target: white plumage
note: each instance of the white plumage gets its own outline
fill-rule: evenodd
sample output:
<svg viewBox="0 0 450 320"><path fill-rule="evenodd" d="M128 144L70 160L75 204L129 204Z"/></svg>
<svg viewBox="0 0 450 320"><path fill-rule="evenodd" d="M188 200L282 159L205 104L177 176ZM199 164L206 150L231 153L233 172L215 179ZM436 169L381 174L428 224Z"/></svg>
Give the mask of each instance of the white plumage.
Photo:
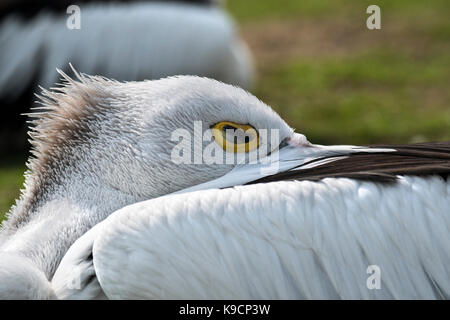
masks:
<svg viewBox="0 0 450 320"><path fill-rule="evenodd" d="M119 210L79 240L89 239L85 244L85 259L92 251L94 267L85 276L96 276L103 291L111 298L118 299L371 299L425 299L446 298L450 296L450 274L447 266L450 261L449 235L450 215L444 214L450 206L449 184L438 178L403 177L396 186L387 186L343 178L328 179L318 182L279 182L239 187L230 189L201 191L159 198L135 204ZM53 280L57 295L67 299L73 294L89 299L93 291L83 293L78 290L67 290L67 283L75 283L72 277L85 267L79 262L64 264L71 259L71 254L79 254L79 250L69 250ZM381 270L381 290L369 290L365 283L369 275L366 271L369 265L378 265Z"/></svg>
<svg viewBox="0 0 450 320"><path fill-rule="evenodd" d="M0 26L0 41L2 49L0 55L0 98L16 99L34 82L46 88L53 86L58 76L56 68L66 69L71 62L79 71L91 74L99 74L119 80L134 80L155 79L180 74L206 76L247 88L251 86L254 76L252 61L248 48L238 35L234 23L228 15L220 6L212 5L207 6L176 3L152 3L138 2L131 4L81 4L81 28L72 30L66 27L67 13L57 14L44 11L30 20L23 19L13 14L4 19Z"/></svg>
<svg viewBox="0 0 450 320"><path fill-rule="evenodd" d="M0 233L0 297L84 299L104 298L223 299L291 299L448 298L450 294L450 279L447 267L450 263L450 181L444 178L450 172L448 144L395 147L320 146L309 143L303 135L296 133L270 108L244 90L209 79L194 77L176 77L155 81L121 83L96 77L79 76L79 82L68 78L59 93L44 92L44 112L38 115L34 135L35 159L30 162L23 195L11 212ZM250 125L257 130L276 129L280 132L278 141L260 139L259 149L267 150L256 163L220 164L173 164L170 152L178 142L170 139L172 131L180 128L195 134L194 121L202 121L204 135L216 122L225 121ZM381 289L371 289L366 285L367 267L377 265L381 271ZM394 157L394 165L383 171L383 157ZM274 179L302 179L318 181L268 181ZM274 165L278 174L262 169ZM359 179L337 178L336 171L343 176L347 175ZM412 176L400 175L395 172L407 172ZM203 148L212 141L202 141Z"/></svg>

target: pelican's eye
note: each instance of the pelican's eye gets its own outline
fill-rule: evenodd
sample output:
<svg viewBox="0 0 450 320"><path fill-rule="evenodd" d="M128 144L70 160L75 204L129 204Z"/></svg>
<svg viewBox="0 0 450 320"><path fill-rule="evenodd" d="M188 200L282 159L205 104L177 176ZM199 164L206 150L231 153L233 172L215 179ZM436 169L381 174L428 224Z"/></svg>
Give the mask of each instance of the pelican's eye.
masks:
<svg viewBox="0 0 450 320"><path fill-rule="evenodd" d="M251 126L247 124L239 124L227 121L223 121L216 124L211 127L212 133L215 140L224 150L228 152L241 153L248 152L258 148L259 144L259 138L257 130Z"/></svg>

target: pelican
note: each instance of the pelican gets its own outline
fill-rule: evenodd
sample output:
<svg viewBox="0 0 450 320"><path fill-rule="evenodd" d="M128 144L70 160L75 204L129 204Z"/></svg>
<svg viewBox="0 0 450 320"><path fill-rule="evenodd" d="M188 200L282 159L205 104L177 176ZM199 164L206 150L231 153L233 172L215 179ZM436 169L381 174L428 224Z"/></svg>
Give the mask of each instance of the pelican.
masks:
<svg viewBox="0 0 450 320"><path fill-rule="evenodd" d="M40 110L33 113L31 136L33 148L21 197L11 209L0 230L0 297L12 299L372 299L445 299L450 297L450 183L447 178L450 171L450 142L403 145L355 146L347 145L327 146L310 143L304 135L297 133L267 105L243 89L211 79L194 76L178 76L139 82L121 82L77 73L74 79L61 72L64 78L61 86L42 93Z"/></svg>
<svg viewBox="0 0 450 320"><path fill-rule="evenodd" d="M90 74L97 74L123 81L154 79L181 74L204 76L249 89L254 81L255 75L252 57L247 45L240 36L235 23L218 1L210 0L200 0L132 1L128 3L109 2L105 0L79 4L79 29L69 29L72 11L67 11L73 1L40 2L35 4L28 1L19 0L0 4L0 8L11 6L10 11L0 10L0 71L0 102L10 116L3 117L2 126L9 128L9 132L18 132L23 126L23 138L26 130L19 114L29 111L28 107L34 102L34 95L38 85L48 88L54 85L58 79L56 68L65 69L71 61L79 71ZM23 143L25 139L8 144L12 147ZM15 135L10 140L18 140Z"/></svg>

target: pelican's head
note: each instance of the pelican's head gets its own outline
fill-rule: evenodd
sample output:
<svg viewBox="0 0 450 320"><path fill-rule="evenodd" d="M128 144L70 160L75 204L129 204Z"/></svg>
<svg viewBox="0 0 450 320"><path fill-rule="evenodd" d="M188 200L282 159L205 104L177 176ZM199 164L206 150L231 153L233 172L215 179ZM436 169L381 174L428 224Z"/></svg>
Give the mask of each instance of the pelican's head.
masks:
<svg viewBox="0 0 450 320"><path fill-rule="evenodd" d="M68 185L63 181L83 181L95 193L95 188L113 188L137 200L153 198L218 178L229 172L237 165L260 159L273 152L281 143L292 139L306 143L303 136L294 134L292 129L269 107L252 95L239 88L210 79L191 76L181 76L152 81L122 83L98 77L78 75L78 82L64 75L65 81L62 86L51 92L43 91L41 112L30 114L36 118L32 134L35 158L30 162L31 176L36 179L29 184L41 185L44 180L51 180L56 187Z"/></svg>

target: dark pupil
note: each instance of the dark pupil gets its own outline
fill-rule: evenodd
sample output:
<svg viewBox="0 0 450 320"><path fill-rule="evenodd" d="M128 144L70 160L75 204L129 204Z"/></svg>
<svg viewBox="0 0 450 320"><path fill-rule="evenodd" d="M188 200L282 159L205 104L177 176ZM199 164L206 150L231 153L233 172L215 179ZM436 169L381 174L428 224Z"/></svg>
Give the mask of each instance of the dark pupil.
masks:
<svg viewBox="0 0 450 320"><path fill-rule="evenodd" d="M224 127L223 125L223 131L226 132L228 130L233 130L233 132L236 128L229 125L225 125Z"/></svg>
<svg viewBox="0 0 450 320"><path fill-rule="evenodd" d="M228 130L233 130L233 132L236 128L229 125L225 125L224 127L223 125L223 130L226 135L227 131ZM238 137L234 136L234 144L237 144L237 138Z"/></svg>

